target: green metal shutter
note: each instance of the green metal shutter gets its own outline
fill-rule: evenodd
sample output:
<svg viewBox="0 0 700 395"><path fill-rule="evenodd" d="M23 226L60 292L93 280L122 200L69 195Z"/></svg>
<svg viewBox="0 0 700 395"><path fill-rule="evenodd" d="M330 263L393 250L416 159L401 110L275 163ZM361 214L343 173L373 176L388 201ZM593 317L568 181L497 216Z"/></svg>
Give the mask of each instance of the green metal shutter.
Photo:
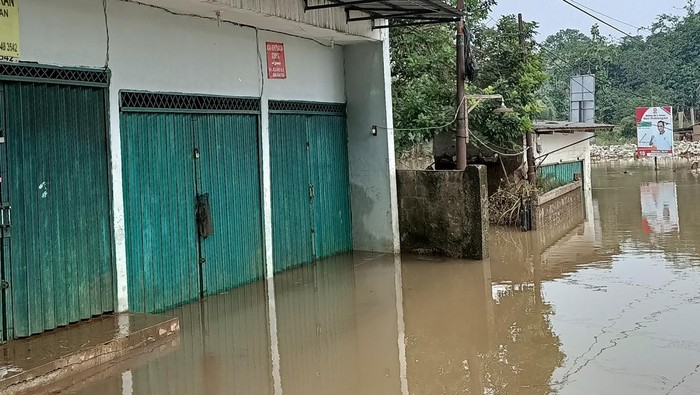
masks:
<svg viewBox="0 0 700 395"><path fill-rule="evenodd" d="M195 129L197 145L201 155L197 163L199 175L199 193L209 193L214 223L214 234L200 241L202 257L206 260L202 267L203 285L203 295L209 295L225 291L241 285L264 278L264 245L262 225L262 207L258 144L258 115L211 115L196 115Z"/></svg>
<svg viewBox="0 0 700 395"><path fill-rule="evenodd" d="M322 259L344 252L349 252L353 249L350 197L346 120L341 116L331 116L313 115L308 118L309 139L310 143L312 181L314 186L315 194L313 201L315 251L317 259Z"/></svg>
<svg viewBox="0 0 700 395"><path fill-rule="evenodd" d="M13 208L10 257L5 257L5 267L9 265L11 273L11 324L14 337L28 336L107 312L114 309L114 295L110 195L105 107L106 103L106 89L93 87L24 82L9 82L4 84L9 172L3 182L9 183L10 197Z"/></svg>
<svg viewBox="0 0 700 395"><path fill-rule="evenodd" d="M181 114L121 113L121 126L127 258L130 309L139 312L158 312L180 304L198 299L200 295L199 286L198 252L194 211L195 197L193 150L194 145L190 116Z"/></svg>
<svg viewBox="0 0 700 395"><path fill-rule="evenodd" d="M322 103L290 102L271 101L270 106L270 138L272 193L273 253L276 272L352 250L352 232L349 190L349 174L346 121L343 105Z"/></svg>
<svg viewBox="0 0 700 395"><path fill-rule="evenodd" d="M272 226L274 271L278 272L313 261L313 246L311 236L312 223L309 199L310 177L308 162L307 129L307 120L305 115L283 114L270 114L270 144L272 191Z"/></svg>
<svg viewBox="0 0 700 395"><path fill-rule="evenodd" d="M259 100L253 99L143 92L121 92L121 111L125 207L130 309L143 312L158 312L193 301L203 296L219 293L262 278L264 274L264 245L258 135L259 131ZM200 238L196 220L196 203L198 194L208 194L213 225L213 234Z"/></svg>

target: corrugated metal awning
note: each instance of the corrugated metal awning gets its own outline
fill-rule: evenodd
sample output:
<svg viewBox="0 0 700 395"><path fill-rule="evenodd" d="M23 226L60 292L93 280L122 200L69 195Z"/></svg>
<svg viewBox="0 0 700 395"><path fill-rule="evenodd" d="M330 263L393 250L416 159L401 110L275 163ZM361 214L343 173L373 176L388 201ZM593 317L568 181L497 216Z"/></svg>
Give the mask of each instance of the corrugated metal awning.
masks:
<svg viewBox="0 0 700 395"><path fill-rule="evenodd" d="M307 11L340 7L345 7L348 22L365 21L372 21L373 29L426 24L448 23L457 21L460 17L460 11L440 0L305 0ZM376 20L387 20L387 24L376 24Z"/></svg>

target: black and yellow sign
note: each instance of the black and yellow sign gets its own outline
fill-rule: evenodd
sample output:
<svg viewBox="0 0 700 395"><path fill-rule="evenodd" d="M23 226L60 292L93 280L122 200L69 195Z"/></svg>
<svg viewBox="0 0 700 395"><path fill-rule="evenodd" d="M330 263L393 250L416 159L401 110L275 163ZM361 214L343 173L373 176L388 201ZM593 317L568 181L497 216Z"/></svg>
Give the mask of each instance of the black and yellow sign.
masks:
<svg viewBox="0 0 700 395"><path fill-rule="evenodd" d="M20 44L19 29L19 0L0 0L0 58L15 58L19 57Z"/></svg>

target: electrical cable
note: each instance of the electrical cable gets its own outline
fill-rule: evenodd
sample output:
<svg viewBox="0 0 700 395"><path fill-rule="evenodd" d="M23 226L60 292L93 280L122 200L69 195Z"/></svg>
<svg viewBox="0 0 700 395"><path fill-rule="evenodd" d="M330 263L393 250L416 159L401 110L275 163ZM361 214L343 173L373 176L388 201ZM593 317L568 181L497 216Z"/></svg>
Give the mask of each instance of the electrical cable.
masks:
<svg viewBox="0 0 700 395"><path fill-rule="evenodd" d="M625 25L634 29L638 31L643 30L649 30L648 28L640 27L638 27L626 22L611 16L596 10L577 1L573 0L568 0L571 2L580 6L581 7L586 9L592 12L614 21Z"/></svg>
<svg viewBox="0 0 700 395"><path fill-rule="evenodd" d="M103 5L106 39L106 46L105 63L104 68L107 69L109 68L110 54L110 36L108 20L107 0L102 0Z"/></svg>
<svg viewBox="0 0 700 395"><path fill-rule="evenodd" d="M538 43L533 43L548 54L554 59L559 61L569 66L570 68L575 69L576 67L571 63L563 59L542 44ZM650 96L649 97L632 92L627 92L640 99L649 100L647 101L655 102L654 97ZM596 94L593 92L582 84L582 83L576 80L572 80L577 84L583 88L587 93ZM608 87L615 89L609 81L605 81Z"/></svg>
<svg viewBox="0 0 700 395"><path fill-rule="evenodd" d="M288 36L310 41L314 42L319 45L329 48L333 47L332 46L315 39L284 32L273 30L274 29L259 28L255 26L226 20L219 19L215 17L209 17L201 15L174 11L165 7L146 3L136 0L118 0L124 2L131 3L163 11L175 16L183 16L196 18L211 21L215 21L218 23L223 23L235 26L259 30ZM341 45L336 43L333 45Z"/></svg>
<svg viewBox="0 0 700 395"><path fill-rule="evenodd" d="M258 28L255 28L256 44L256 48L258 60L260 71L260 97L262 98L264 94L265 86L265 78L263 61L262 56L260 49L259 30Z"/></svg>
<svg viewBox="0 0 700 395"><path fill-rule="evenodd" d="M446 124L438 126L425 127L419 128L390 128L382 126L376 126L376 128L384 130L401 131L416 131L431 130L442 129L446 127L451 125L456 122L459 115L459 111L464 104L465 100L466 100L466 96L465 96L458 107L453 120Z"/></svg>
<svg viewBox="0 0 700 395"><path fill-rule="evenodd" d="M489 146L484 142L476 136L477 135L472 133L471 132L470 137L472 137L478 142L485 147L498 154L502 156L509 157L514 157L521 156L527 152L529 148L517 153L507 153L501 152Z"/></svg>
<svg viewBox="0 0 700 395"><path fill-rule="evenodd" d="M573 3L568 0L560 0L568 5L589 16L596 20L617 31L628 37L633 38L633 36L619 28L608 22L589 12L577 5Z"/></svg>

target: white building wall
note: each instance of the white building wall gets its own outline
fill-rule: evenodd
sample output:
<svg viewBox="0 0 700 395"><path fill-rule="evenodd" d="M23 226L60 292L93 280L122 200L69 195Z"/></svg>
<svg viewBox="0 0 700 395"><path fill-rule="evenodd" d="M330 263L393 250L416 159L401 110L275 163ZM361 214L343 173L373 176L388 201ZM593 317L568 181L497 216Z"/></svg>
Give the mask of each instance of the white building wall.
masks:
<svg viewBox="0 0 700 395"><path fill-rule="evenodd" d="M592 137L593 133L555 133L551 134L539 134L539 145L542 147L541 152L535 154L536 158L550 153L542 163L543 165L584 160L584 188L589 191L591 187L591 173L590 140L585 141L567 148L560 151L553 152L561 148L588 138Z"/></svg>
<svg viewBox="0 0 700 395"><path fill-rule="evenodd" d="M266 99L342 102L346 100L345 84L349 83L350 148L353 189L369 194L367 206L353 194L353 206L362 226L355 230L357 248L380 251L397 251L396 195L393 180L393 137L384 133L382 138L368 139L370 124L375 123L387 125L391 123L387 44L369 44L358 52L350 47L345 52L342 46L325 46L311 40L259 30L256 44L256 29L185 16L174 16L162 10L122 1L108 0L106 27L102 0L22 0L20 9L21 61L66 66L104 67L108 58L112 76L110 90L110 142L113 185L115 248L117 265L118 311L128 309L119 111L119 90L136 90L263 97L262 122L263 173L266 244L271 247L269 142ZM288 79L284 80L266 80L265 40L285 43ZM346 81L344 60L346 55L362 69ZM267 248L268 268L272 265L271 248ZM369 242L370 234L376 234L380 241Z"/></svg>
<svg viewBox="0 0 700 395"><path fill-rule="evenodd" d="M388 36L381 43L367 43L350 45L345 48L345 59L349 144L350 176L352 201L354 238L355 248L360 250L378 252L398 252L400 248L396 183L390 65ZM373 124L378 126L376 137L371 132Z"/></svg>

